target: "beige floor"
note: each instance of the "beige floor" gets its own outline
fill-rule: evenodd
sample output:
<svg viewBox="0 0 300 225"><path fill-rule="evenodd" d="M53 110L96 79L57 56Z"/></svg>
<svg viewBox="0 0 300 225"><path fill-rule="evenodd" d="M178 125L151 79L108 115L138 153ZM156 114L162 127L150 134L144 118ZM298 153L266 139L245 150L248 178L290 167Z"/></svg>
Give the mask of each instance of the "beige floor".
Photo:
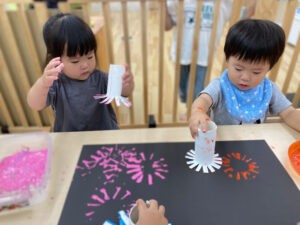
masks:
<svg viewBox="0 0 300 225"><path fill-rule="evenodd" d="M133 96L135 121L138 123L144 119L142 117L143 113L143 102L142 98L143 94L142 60L141 49L141 31L140 33L141 24L140 10L130 10L128 13L130 44L131 67L135 80L135 90ZM148 47L147 45L148 57L148 80L149 110L149 114L153 114L157 116L158 110L158 98L159 64L158 60L159 48L159 12L156 10L149 10L147 13L147 27L148 31L147 35ZM164 117L165 122L171 121L172 109L172 101L174 94L174 87L170 84L174 84L174 76L175 72L174 68L174 64L171 60L169 55L172 36L172 30L164 33L165 37L164 38L165 43L164 52L164 84L167 85L163 88L164 102ZM112 12L111 16L112 18L111 22L114 42L113 46L116 64L122 64L126 63L125 60L122 24L121 12L117 10ZM275 82L281 87L285 78L290 61L293 53L294 47L290 45L286 45L286 50L283 56L278 78ZM213 66L211 78L215 78L221 74L223 58L222 45L217 49L216 56L213 62ZM288 92L294 92L298 86L300 78L300 56L298 60ZM177 117L178 121L181 114L184 114L187 107L178 100L178 113ZM125 123L128 118L127 111L121 108L121 123ZM220 39L223 44L225 35ZM224 33L226 33L226 27Z"/></svg>

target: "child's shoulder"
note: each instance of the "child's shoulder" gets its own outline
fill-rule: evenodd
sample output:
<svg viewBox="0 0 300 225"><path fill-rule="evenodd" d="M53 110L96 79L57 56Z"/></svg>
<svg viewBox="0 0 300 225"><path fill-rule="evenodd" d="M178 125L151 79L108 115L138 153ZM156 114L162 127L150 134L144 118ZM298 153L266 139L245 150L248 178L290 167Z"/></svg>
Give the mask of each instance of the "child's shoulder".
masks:
<svg viewBox="0 0 300 225"><path fill-rule="evenodd" d="M217 78L212 79L209 84L210 85L215 85L219 86L221 82L221 78L219 77L215 77Z"/></svg>

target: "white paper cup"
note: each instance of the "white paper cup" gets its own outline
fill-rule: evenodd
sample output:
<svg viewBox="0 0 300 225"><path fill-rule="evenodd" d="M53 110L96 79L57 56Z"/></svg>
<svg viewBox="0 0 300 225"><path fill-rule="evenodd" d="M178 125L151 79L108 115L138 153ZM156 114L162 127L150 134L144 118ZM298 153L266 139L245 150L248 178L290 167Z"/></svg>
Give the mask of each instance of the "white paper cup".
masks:
<svg viewBox="0 0 300 225"><path fill-rule="evenodd" d="M201 131L203 130L202 129L198 129L198 135L195 140L195 158L203 165L209 165L213 162L215 151L215 146L217 131L217 126L213 121L209 121L207 124L207 128L205 133Z"/></svg>
<svg viewBox="0 0 300 225"><path fill-rule="evenodd" d="M129 216L129 224L127 225L135 225L138 221L139 217L139 213L138 209L137 204L133 204L135 205L130 209ZM146 201L146 202L147 207L151 206L150 205L149 201Z"/></svg>
<svg viewBox="0 0 300 225"><path fill-rule="evenodd" d="M138 208L136 204L130 209L129 217L130 221L129 220L129 225L135 225L137 223L138 219Z"/></svg>

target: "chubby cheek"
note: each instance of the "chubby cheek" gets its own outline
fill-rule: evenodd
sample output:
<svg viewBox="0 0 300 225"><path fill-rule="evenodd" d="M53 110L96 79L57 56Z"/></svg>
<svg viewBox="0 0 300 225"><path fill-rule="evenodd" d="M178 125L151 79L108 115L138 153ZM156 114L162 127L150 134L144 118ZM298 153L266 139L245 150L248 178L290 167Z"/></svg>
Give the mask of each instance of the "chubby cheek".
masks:
<svg viewBox="0 0 300 225"><path fill-rule="evenodd" d="M65 66L63 70L64 73L68 75L72 75L76 76L79 72L80 74L80 69L78 69L76 65L72 64L73 65L68 64L66 65Z"/></svg>
<svg viewBox="0 0 300 225"><path fill-rule="evenodd" d="M260 77L253 80L253 84L254 86L258 86L262 81L263 83L264 77L265 76L261 77Z"/></svg>
<svg viewBox="0 0 300 225"><path fill-rule="evenodd" d="M240 80L240 76L239 72L231 70L232 71L228 70L228 77L231 82L234 83L238 82L239 78Z"/></svg>
<svg viewBox="0 0 300 225"><path fill-rule="evenodd" d="M95 68L96 66L96 60L94 57L94 61L93 59L89 66L91 70Z"/></svg>

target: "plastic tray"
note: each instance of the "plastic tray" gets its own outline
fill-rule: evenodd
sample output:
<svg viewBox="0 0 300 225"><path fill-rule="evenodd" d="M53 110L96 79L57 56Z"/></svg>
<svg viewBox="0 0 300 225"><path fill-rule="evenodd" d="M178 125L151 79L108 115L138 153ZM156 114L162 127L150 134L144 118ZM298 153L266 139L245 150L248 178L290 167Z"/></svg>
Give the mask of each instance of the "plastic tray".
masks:
<svg viewBox="0 0 300 225"><path fill-rule="evenodd" d="M48 132L36 132L34 133L30 133L10 135L0 135L0 215L7 212L18 211L14 209L24 208L28 206L31 206L40 202L46 197L47 187L50 172L51 160L51 140Z"/></svg>
<svg viewBox="0 0 300 225"><path fill-rule="evenodd" d="M288 151L289 158L294 168L298 173L300 176L300 141L295 141L297 142L292 143L289 148Z"/></svg>

